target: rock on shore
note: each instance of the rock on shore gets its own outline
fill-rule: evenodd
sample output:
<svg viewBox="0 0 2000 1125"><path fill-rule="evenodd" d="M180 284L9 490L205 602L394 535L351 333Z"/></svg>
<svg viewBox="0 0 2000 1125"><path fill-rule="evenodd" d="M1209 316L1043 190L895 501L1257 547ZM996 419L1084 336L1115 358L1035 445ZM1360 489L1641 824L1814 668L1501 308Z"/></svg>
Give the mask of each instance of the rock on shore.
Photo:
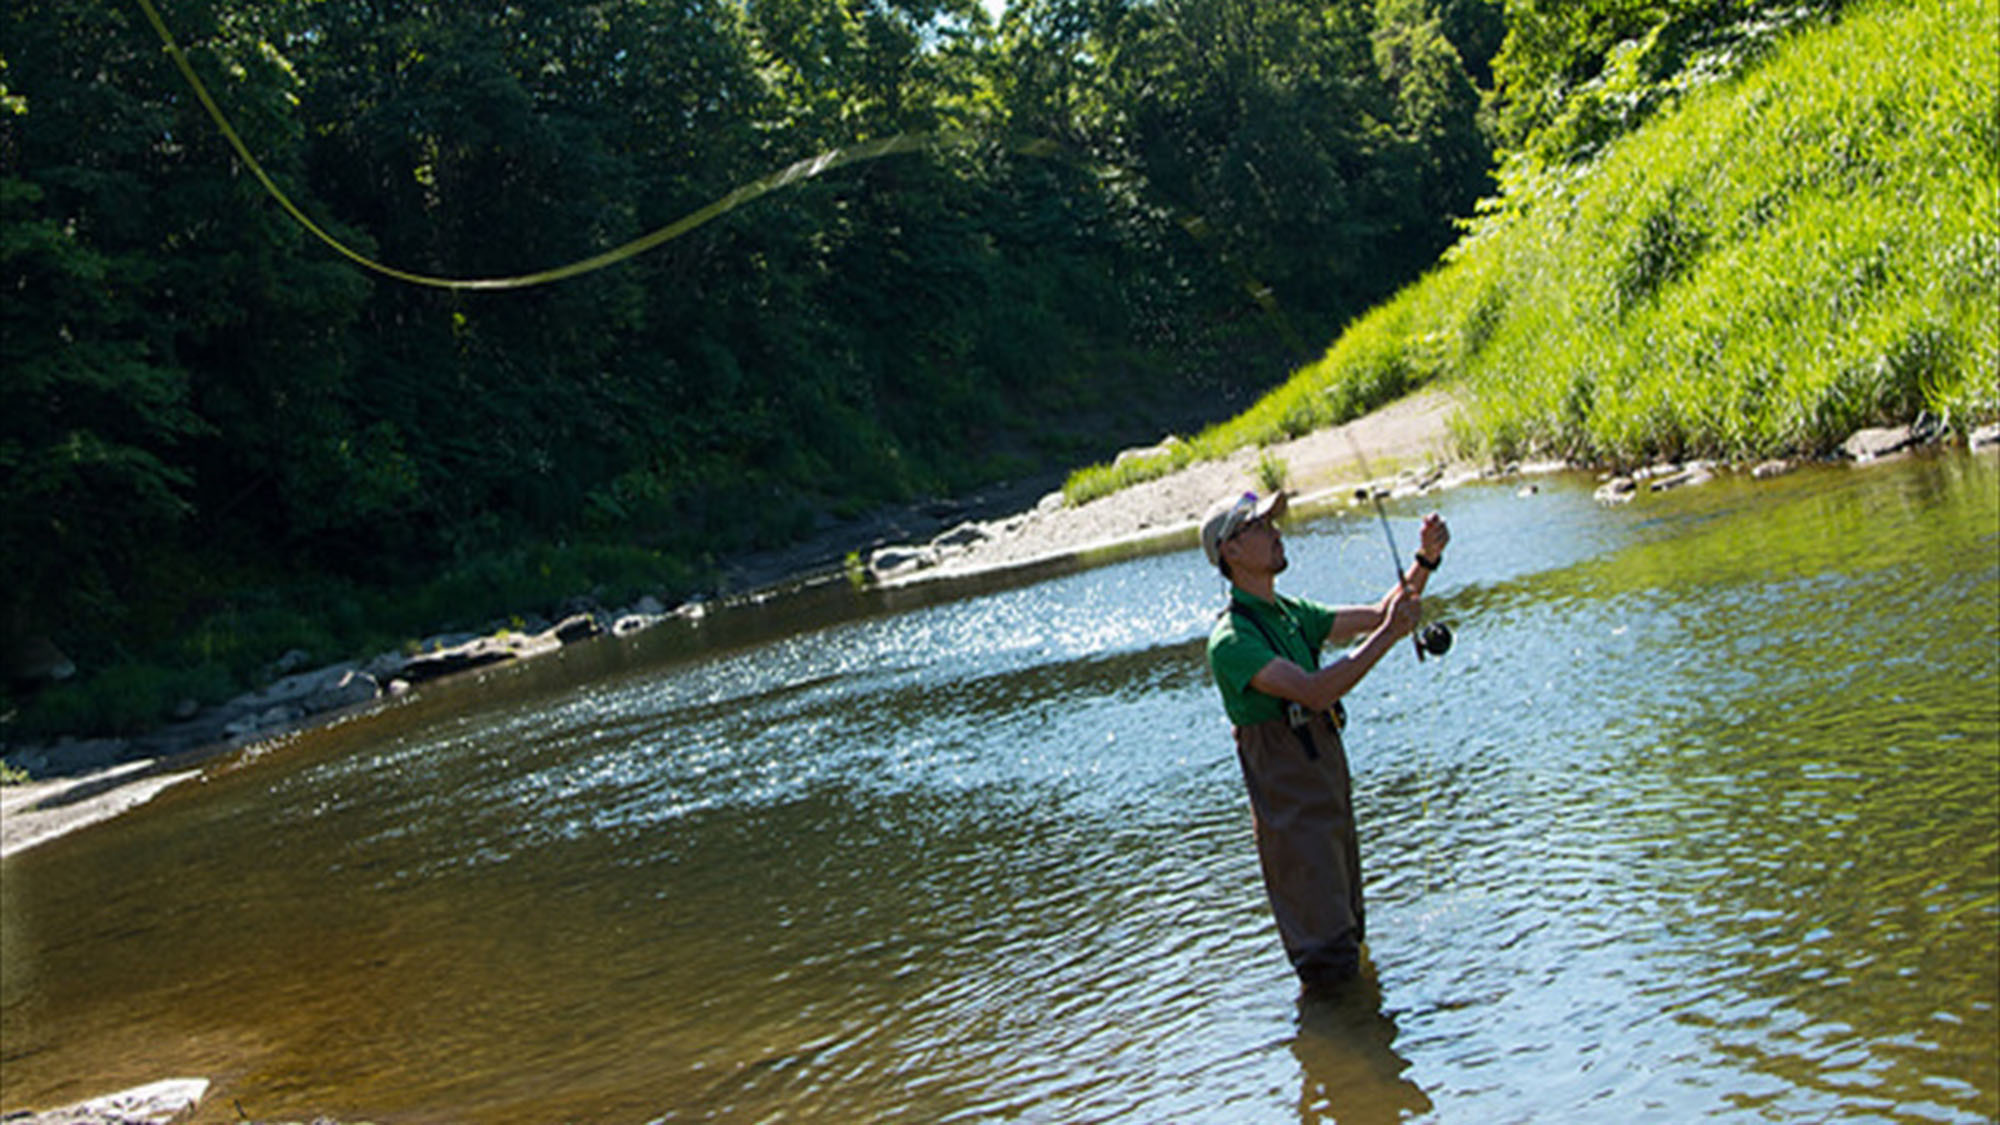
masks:
<svg viewBox="0 0 2000 1125"><path fill-rule="evenodd" d="M209 1081L202 1078L174 1078L160 1081L57 1109L37 1112L11 1113L0 1119L6 1125L164 1125L193 1110L207 1092Z"/></svg>

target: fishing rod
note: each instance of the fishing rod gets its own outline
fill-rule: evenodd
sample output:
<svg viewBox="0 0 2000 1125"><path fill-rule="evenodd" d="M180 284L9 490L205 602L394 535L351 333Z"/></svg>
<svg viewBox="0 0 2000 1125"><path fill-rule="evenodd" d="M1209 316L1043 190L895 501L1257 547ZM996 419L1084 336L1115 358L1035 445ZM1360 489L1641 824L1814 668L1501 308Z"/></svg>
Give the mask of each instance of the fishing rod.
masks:
<svg viewBox="0 0 2000 1125"><path fill-rule="evenodd" d="M1379 493L1374 485L1374 476L1358 443L1349 429L1341 427L1366 481L1365 487L1372 502L1384 533L1390 555L1396 584L1408 594L1408 585L1390 524ZM1411 636L1419 663L1428 655L1444 656L1453 644L1453 637L1448 627L1439 621L1424 626Z"/></svg>

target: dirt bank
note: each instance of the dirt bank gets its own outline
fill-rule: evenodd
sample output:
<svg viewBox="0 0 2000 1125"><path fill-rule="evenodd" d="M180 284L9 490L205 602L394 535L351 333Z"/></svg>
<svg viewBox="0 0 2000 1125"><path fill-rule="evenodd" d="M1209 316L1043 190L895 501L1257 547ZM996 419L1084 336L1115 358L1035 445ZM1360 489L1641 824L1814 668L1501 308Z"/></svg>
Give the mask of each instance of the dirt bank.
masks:
<svg viewBox="0 0 2000 1125"><path fill-rule="evenodd" d="M1075 507L1061 506L1053 495L1027 511L979 525L976 534L944 548L927 564L893 571L885 580L901 583L960 577L973 573L1001 570L1157 540L1181 538L1194 545L1200 516L1217 498L1257 487L1259 457L1271 456L1285 464L1287 487L1305 508L1347 500L1356 484L1415 471L1429 477L1454 471L1470 475L1469 467L1455 463L1450 421L1459 406L1447 392L1422 391L1355 421L1261 450L1243 450L1223 461L1201 463Z"/></svg>

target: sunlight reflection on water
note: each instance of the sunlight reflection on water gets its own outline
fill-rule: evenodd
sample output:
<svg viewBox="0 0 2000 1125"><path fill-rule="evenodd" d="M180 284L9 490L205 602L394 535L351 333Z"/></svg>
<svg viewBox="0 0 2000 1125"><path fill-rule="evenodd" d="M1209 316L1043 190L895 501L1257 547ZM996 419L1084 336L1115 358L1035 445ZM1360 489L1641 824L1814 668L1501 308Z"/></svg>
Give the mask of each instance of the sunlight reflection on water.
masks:
<svg viewBox="0 0 2000 1125"><path fill-rule="evenodd" d="M334 1115L404 1121L901 1120L1400 1121L1819 1119L1853 1111L1895 1121L1980 1121L1999 1117L2000 953L2000 477L1989 458L1742 482L1600 510L1584 481L1551 481L1536 498L1476 487L1440 498L1457 542L1427 602L1460 636L1446 660L1389 659L1353 697L1350 735L1369 894L1374 982L1340 1004L1300 1004L1264 908L1237 769L1201 653L1222 589L1189 551L936 604L868 604L762 633L711 623L581 654L573 671L528 670L312 739L97 831L8 862L4 884L6 1105L43 1103L85 1076L213 1073L259 1117ZM1340 601L1373 599L1388 569L1372 517L1294 527L1284 588Z"/></svg>

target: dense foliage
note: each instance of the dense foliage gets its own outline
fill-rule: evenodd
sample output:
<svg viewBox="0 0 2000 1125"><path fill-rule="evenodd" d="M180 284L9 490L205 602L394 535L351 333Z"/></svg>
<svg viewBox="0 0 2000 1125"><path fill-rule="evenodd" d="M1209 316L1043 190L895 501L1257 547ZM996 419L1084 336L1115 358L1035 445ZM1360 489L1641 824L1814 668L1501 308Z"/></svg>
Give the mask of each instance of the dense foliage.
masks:
<svg viewBox="0 0 2000 1125"><path fill-rule="evenodd" d="M502 6L410 0L173 0L164 17L261 164L308 215L357 251L416 273L510 275L575 260L664 225L789 162L870 139L938 130L985 139L841 168L776 193L630 262L556 285L496 294L418 288L355 269L290 221L231 154L136 7L118 0L13 0L0 15L0 364L0 641L50 635L86 668L153 663L170 671L40 703L30 726L142 724L180 694L216 694L288 646L330 657L422 630L552 606L566 593L690 590L728 553L784 543L829 517L1066 465L1226 410L1231 394L1270 383L1314 344L1426 268L1491 184L1481 102L1502 37L1500 0L1025 0L996 22L972 0L521 0Z"/></svg>
<svg viewBox="0 0 2000 1125"><path fill-rule="evenodd" d="M2000 114L2000 4L1992 0L1927 0L1841 9L1712 5L1549 5L1563 19L1652 8L1660 22L1635 28L1592 69L1529 50L1514 23L1496 65L1502 90L1575 88L1558 110L1519 118L1502 156L1501 188L1440 267L1349 326L1324 355L1245 411L1159 457L1085 468L1067 486L1073 497L1092 496L1189 461L1302 434L1434 381L1446 381L1469 408L1464 443L1496 461L1538 454L1620 466L1681 457L1747 458L1825 453L1858 428L1926 418L1959 432L2000 417ZM1634 66L1674 31L1678 69ZM1696 28L1685 22L1697 7L1725 18Z"/></svg>

